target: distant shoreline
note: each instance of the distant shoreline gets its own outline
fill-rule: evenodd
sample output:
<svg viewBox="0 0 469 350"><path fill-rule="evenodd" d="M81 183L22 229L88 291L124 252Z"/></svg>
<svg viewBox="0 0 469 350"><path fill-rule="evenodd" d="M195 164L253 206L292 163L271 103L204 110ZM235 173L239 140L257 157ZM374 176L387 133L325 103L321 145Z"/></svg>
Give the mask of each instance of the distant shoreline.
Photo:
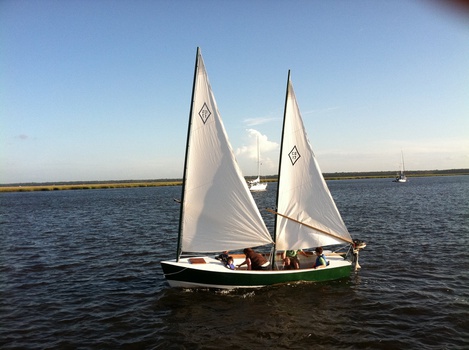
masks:
<svg viewBox="0 0 469 350"><path fill-rule="evenodd" d="M145 187L174 186L181 185L183 181L153 181L123 182L114 181L110 182L97 182L77 183L43 184L8 186L0 185L0 192L20 192L43 191L75 190L104 189L126 188Z"/></svg>
<svg viewBox="0 0 469 350"><path fill-rule="evenodd" d="M43 183L24 183L0 185L0 192L20 192L43 191L76 190L125 188L146 187L173 186L178 186L182 185L182 179L162 179L158 180L139 180L105 181L95 181L81 182L77 181L73 182ZM341 173L324 173L325 180L342 180L388 178L395 178L396 172L351 172L347 173L343 172ZM469 175L469 169L454 169L450 170L416 171L410 171L406 172L407 177L451 176ZM264 176L263 181L270 182L277 182L277 175ZM246 177L248 180L255 177Z"/></svg>

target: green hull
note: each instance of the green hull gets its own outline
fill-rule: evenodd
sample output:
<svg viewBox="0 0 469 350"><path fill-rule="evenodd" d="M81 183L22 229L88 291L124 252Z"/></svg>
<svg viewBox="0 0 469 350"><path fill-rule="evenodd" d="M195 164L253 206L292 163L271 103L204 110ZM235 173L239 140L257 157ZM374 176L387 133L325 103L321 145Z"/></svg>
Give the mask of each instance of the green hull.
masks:
<svg viewBox="0 0 469 350"><path fill-rule="evenodd" d="M257 271L235 270L217 271L184 265L180 265L172 261L161 262L166 279L172 287L191 288L219 288L223 289L246 288L258 288L271 285L303 281L319 282L340 279L349 276L351 271L351 264L341 264L340 266L315 269L286 270L270 271Z"/></svg>

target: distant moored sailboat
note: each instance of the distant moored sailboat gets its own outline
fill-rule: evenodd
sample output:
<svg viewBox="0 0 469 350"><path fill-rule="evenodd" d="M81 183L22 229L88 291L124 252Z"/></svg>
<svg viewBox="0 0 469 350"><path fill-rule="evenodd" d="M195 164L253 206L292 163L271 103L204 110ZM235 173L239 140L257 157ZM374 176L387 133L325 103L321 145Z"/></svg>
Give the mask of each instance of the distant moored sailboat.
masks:
<svg viewBox="0 0 469 350"><path fill-rule="evenodd" d="M405 174L405 169L404 162L403 153L401 150L401 154L402 160L401 167L396 177L392 182L403 183L407 182L407 178Z"/></svg>
<svg viewBox="0 0 469 350"><path fill-rule="evenodd" d="M265 191L267 187L267 182L261 182L260 175L260 164L261 166L260 157L260 153L259 138L257 138L257 156L258 170L258 174L257 178L251 181L249 181L249 187L250 191L255 192Z"/></svg>

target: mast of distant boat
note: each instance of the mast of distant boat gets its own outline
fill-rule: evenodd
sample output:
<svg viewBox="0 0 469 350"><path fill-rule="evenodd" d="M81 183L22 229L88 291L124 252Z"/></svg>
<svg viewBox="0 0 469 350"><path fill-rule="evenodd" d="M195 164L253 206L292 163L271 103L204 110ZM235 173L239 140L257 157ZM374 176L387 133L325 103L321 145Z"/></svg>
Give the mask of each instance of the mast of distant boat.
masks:
<svg viewBox="0 0 469 350"><path fill-rule="evenodd" d="M260 155L259 140L259 136L257 136L257 158L258 168L258 172L259 184L260 182Z"/></svg>
<svg viewBox="0 0 469 350"><path fill-rule="evenodd" d="M403 152L401 149L402 164L402 175L405 175L405 168L404 161Z"/></svg>

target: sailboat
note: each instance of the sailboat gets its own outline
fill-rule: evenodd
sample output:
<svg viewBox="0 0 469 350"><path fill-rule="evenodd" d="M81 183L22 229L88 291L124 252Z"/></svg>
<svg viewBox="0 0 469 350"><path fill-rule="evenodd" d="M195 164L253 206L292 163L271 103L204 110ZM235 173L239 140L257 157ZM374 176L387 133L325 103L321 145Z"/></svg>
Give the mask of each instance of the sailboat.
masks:
<svg viewBox="0 0 469 350"><path fill-rule="evenodd" d="M208 78L199 48L197 48L192 101L188 132L180 215L178 241L175 259L160 262L166 279L171 287L184 288L214 288L219 289L258 288L276 284L303 281L324 281L346 277L351 273L352 261L338 254L327 255L329 266L318 269L312 269L314 257L309 256L300 261L302 268L294 270L283 270L279 249L299 249L322 245L346 242L357 257L359 246L351 238L334 203L320 172L306 136L289 78L287 88L281 161L281 168L278 198L278 211L273 211L277 217L274 238L270 235L234 157ZM231 254L246 247L263 248L273 268L267 271L258 271L243 269L228 270L216 257L217 253L229 251L237 266L245 259L243 254ZM313 208L309 208L313 201L295 197L313 193L320 203ZM311 182L311 175L320 176Z"/></svg>
<svg viewBox="0 0 469 350"><path fill-rule="evenodd" d="M259 138L257 138L257 156L258 162L257 160L258 166L258 175L256 179L249 181L249 187L250 191L255 192L257 192L266 191L267 187L267 182L261 182L260 175L260 163L261 165L260 159L260 155Z"/></svg>
<svg viewBox="0 0 469 350"><path fill-rule="evenodd" d="M392 181L394 182L403 183L407 182L407 178L405 174L404 159L402 150L401 153L402 161L400 170L396 176L396 178Z"/></svg>

